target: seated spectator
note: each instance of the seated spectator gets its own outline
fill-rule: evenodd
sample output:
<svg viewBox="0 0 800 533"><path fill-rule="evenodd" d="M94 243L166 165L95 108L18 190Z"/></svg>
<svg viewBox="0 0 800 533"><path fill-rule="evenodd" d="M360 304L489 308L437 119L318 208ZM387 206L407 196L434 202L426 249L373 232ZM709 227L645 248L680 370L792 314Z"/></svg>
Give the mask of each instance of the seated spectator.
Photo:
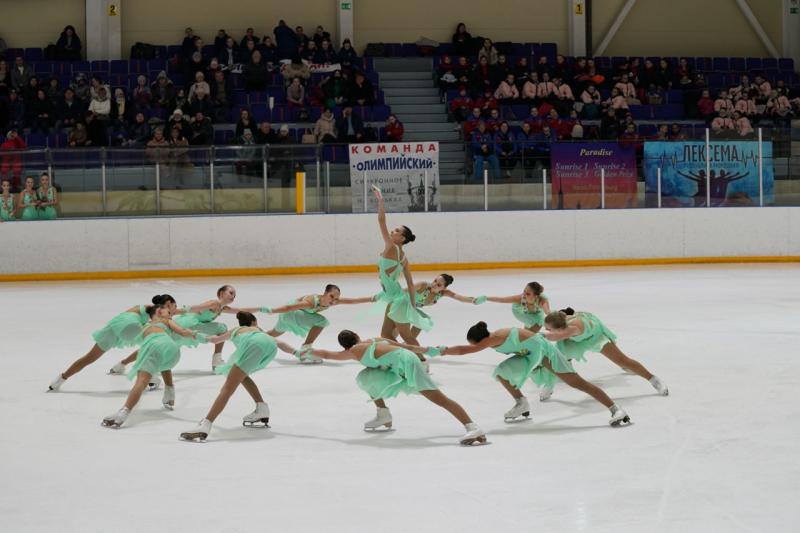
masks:
<svg viewBox="0 0 800 533"><path fill-rule="evenodd" d="M92 111L88 111L85 115L85 122L87 135L91 146L96 147L104 147L108 145L108 136L107 132L106 121L98 119Z"/></svg>
<svg viewBox="0 0 800 533"><path fill-rule="evenodd" d="M91 143L88 137L87 131L85 125L79 122L75 126L70 132L68 136L67 142L70 147L85 147L90 145Z"/></svg>
<svg viewBox="0 0 800 533"><path fill-rule="evenodd" d="M15 59L15 65L11 73L11 86L18 91L20 91L28 86L30 78L34 76L33 68L25 64L23 57L17 56Z"/></svg>
<svg viewBox="0 0 800 533"><path fill-rule="evenodd" d="M153 131L153 135L151 139L147 142L146 146L149 148L164 148L169 146L169 142L164 135L164 131L162 127L156 127Z"/></svg>
<svg viewBox="0 0 800 533"><path fill-rule="evenodd" d="M589 120L595 120L600 116L601 108L601 96L593 84L589 84L581 94L581 102L583 105L581 113L583 118Z"/></svg>
<svg viewBox="0 0 800 533"><path fill-rule="evenodd" d="M508 74L513 74L513 70L509 64L507 58L503 53L498 56L498 61L494 65L490 65L489 70L489 79L492 87L496 87L504 80L505 80Z"/></svg>
<svg viewBox="0 0 800 533"><path fill-rule="evenodd" d="M529 114L524 120L524 124L528 124L532 132L535 133L541 131L544 122L537 107L532 105L529 110Z"/></svg>
<svg viewBox="0 0 800 533"><path fill-rule="evenodd" d="M494 98L492 90L488 88L484 91L482 99L481 97L476 101L476 105L481 109L481 114L485 117L489 117L492 110L497 110L499 107L498 101Z"/></svg>
<svg viewBox="0 0 800 533"><path fill-rule="evenodd" d="M185 117L184 113L181 109L177 108L175 110L168 120L166 129L170 131L173 129L177 129L182 132L185 137L189 131L190 125L188 121Z"/></svg>
<svg viewBox="0 0 800 533"><path fill-rule="evenodd" d="M82 72L75 75L74 82L70 85L77 99L87 107L92 97L91 90L86 81L86 77Z"/></svg>
<svg viewBox="0 0 800 533"><path fill-rule="evenodd" d="M158 107L162 109L168 109L173 103L175 95L173 83L167 76L166 71L161 71L157 76L156 81L151 85L152 102Z"/></svg>
<svg viewBox="0 0 800 533"><path fill-rule="evenodd" d="M473 54L473 40L471 34L468 32L464 23L459 23L455 32L452 37L453 53L458 56L469 56Z"/></svg>
<svg viewBox="0 0 800 533"><path fill-rule="evenodd" d="M754 135L754 130L750 121L746 116L742 116L739 112L734 112L732 117L734 122L736 132L742 137L746 137Z"/></svg>
<svg viewBox="0 0 800 533"><path fill-rule="evenodd" d="M211 84L211 105L216 122L227 122L227 118L233 103L234 90L233 85L228 77L221 71L217 71Z"/></svg>
<svg viewBox="0 0 800 533"><path fill-rule="evenodd" d="M622 74L618 82L614 86L626 101L628 105L638 105L641 103L637 97L637 92L635 86L629 79L628 74Z"/></svg>
<svg viewBox="0 0 800 533"><path fill-rule="evenodd" d="M230 69L235 65L242 62L237 44L232 37L228 36L225 40L223 46L217 49L217 56L220 63L224 68Z"/></svg>
<svg viewBox="0 0 800 533"><path fill-rule="evenodd" d="M462 125L463 129L463 139L467 141L471 139L472 133L477 129L479 122L483 121L480 107L473 107L471 115L464 121Z"/></svg>
<svg viewBox="0 0 800 533"><path fill-rule="evenodd" d="M488 39L484 39L483 44L478 53L478 59L485 57L489 65L495 65L498 61L499 55L497 50L493 45L492 40L487 38Z"/></svg>
<svg viewBox="0 0 800 533"><path fill-rule="evenodd" d="M619 120L616 111L609 107L605 112L601 119L600 132L602 139L607 140L616 140L621 133Z"/></svg>
<svg viewBox="0 0 800 533"><path fill-rule="evenodd" d="M772 93L772 89L771 84L760 75L755 77L755 84L759 94L756 98L757 103L765 103Z"/></svg>
<svg viewBox="0 0 800 533"><path fill-rule="evenodd" d="M249 92L258 91L265 91L267 87L269 75L265 65L261 61L262 58L260 52L256 50L252 55L251 62L244 67L242 74L244 82L244 89Z"/></svg>
<svg viewBox="0 0 800 533"><path fill-rule="evenodd" d="M372 83L360 72L356 72L352 83L348 89L347 100L350 105L372 106L375 101L375 92Z"/></svg>
<svg viewBox="0 0 800 533"><path fill-rule="evenodd" d="M46 93L48 98L55 107L60 99L61 99L63 92L60 86L58 78L52 77L48 82L45 88Z"/></svg>
<svg viewBox="0 0 800 533"><path fill-rule="evenodd" d="M191 122L189 132L189 136L188 140L190 145L196 145L200 146L213 144L214 136L214 130L210 119L206 117L203 113L198 111L194 116Z"/></svg>
<svg viewBox="0 0 800 533"><path fill-rule="evenodd" d="M32 133L40 132L43 135L48 135L55 122L55 113L53 105L47 96L44 89L40 88L37 92L36 97L30 106L31 124L30 123Z"/></svg>
<svg viewBox="0 0 800 533"><path fill-rule="evenodd" d="M712 129L716 131L727 130L735 130L735 124L732 118L728 114L727 110L722 110L717 117L713 118L711 125Z"/></svg>
<svg viewBox="0 0 800 533"><path fill-rule="evenodd" d="M777 90L773 89L766 103L765 114L767 116L777 125L787 127L790 125L793 112L791 104L789 100L786 96L778 94Z"/></svg>
<svg viewBox="0 0 800 533"><path fill-rule="evenodd" d="M7 126L11 128L20 130L25 127L26 113L24 101L19 95L17 91L12 89L9 93L7 105L9 110L9 116Z"/></svg>
<svg viewBox="0 0 800 533"><path fill-rule="evenodd" d="M452 72L458 84L465 87L471 84L472 76L472 68L468 60L465 56L459 56L457 63L454 67Z"/></svg>
<svg viewBox="0 0 800 533"><path fill-rule="evenodd" d="M167 111L179 109L183 112L189 109L189 104L188 100L186 96L186 90L182 87L177 89L172 100L171 104L167 107Z"/></svg>
<svg viewBox="0 0 800 533"><path fill-rule="evenodd" d="M301 108L305 106L305 89L302 84L300 78L294 78L291 83L287 88L286 92L288 104L290 108Z"/></svg>
<svg viewBox="0 0 800 533"><path fill-rule="evenodd" d="M697 107L700 118L704 120L708 123L711 121L715 113L715 103L713 99L711 99L709 90L706 89L702 91L700 99L697 102Z"/></svg>
<svg viewBox="0 0 800 533"><path fill-rule="evenodd" d="M487 90L493 91L493 87L491 81L491 74L489 62L486 56L479 57L478 63L472 71L470 81L473 93L478 94L482 94Z"/></svg>
<svg viewBox="0 0 800 533"><path fill-rule="evenodd" d="M111 102L108 96L106 88L102 85L98 90L96 96L93 97L89 105L88 110L93 113L95 118L102 121L109 121L111 110Z"/></svg>
<svg viewBox="0 0 800 533"><path fill-rule="evenodd" d="M134 109L128 104L123 88L117 88L114 92L114 98L110 105L110 127L115 133L123 135L127 133L128 127L134 116Z"/></svg>
<svg viewBox="0 0 800 533"><path fill-rule="evenodd" d="M244 130L242 136L236 139L235 143L243 148L236 149L236 154L237 160L234 165L237 174L239 178L239 183L246 183L246 176L259 176L261 173L260 154L261 150L255 147L256 144L254 134L250 128Z"/></svg>
<svg viewBox="0 0 800 533"><path fill-rule="evenodd" d="M386 121L384 128L384 142L400 142L403 140L404 130L404 126L395 114L390 114Z"/></svg>
<svg viewBox="0 0 800 533"><path fill-rule="evenodd" d="M90 98L95 99L98 97L100 89L104 89L107 97L111 94L111 90L109 85L103 82L99 75L93 75L90 81L90 85L89 89L90 93Z"/></svg>
<svg viewBox="0 0 800 533"><path fill-rule="evenodd" d="M573 125L571 122L561 119L557 110L553 107L544 122L549 128L555 138L561 140L569 138Z"/></svg>
<svg viewBox="0 0 800 533"><path fill-rule="evenodd" d="M621 145L624 146L632 147L636 150L637 154L643 149L643 141L637 132L635 124L627 124L625 129L619 140Z"/></svg>
<svg viewBox="0 0 800 533"><path fill-rule="evenodd" d="M743 95L748 96L753 88L757 89L750 81L748 75L742 75L740 78L740 83L736 86L731 88L729 92L731 98L735 99Z"/></svg>
<svg viewBox="0 0 800 533"><path fill-rule="evenodd" d="M610 97L605 101L604 100L603 105L615 111L618 116L623 116L627 113L629 109L627 101L616 87L612 89Z"/></svg>
<svg viewBox="0 0 800 533"><path fill-rule="evenodd" d="M688 140L688 136L685 132L680 124L675 123L670 127L670 132L669 141L681 141Z"/></svg>
<svg viewBox="0 0 800 533"><path fill-rule="evenodd" d="M499 103L510 104L515 102L519 99L520 95L515 83L515 79L513 74L508 74L506 78L500 83L494 93L494 97Z"/></svg>
<svg viewBox="0 0 800 533"><path fill-rule="evenodd" d="M255 31L253 27L248 27L245 34L240 41L240 45L243 49L246 45L247 41L256 41Z"/></svg>
<svg viewBox="0 0 800 533"><path fill-rule="evenodd" d="M495 151L495 144L493 134L487 131L485 122L480 121L477 128L472 134L470 143L474 164L474 177L475 181L483 181L483 170L484 161L488 162L489 166L492 171L493 177L497 178L501 175L499 161Z"/></svg>
<svg viewBox="0 0 800 533"><path fill-rule="evenodd" d="M547 101L548 102L555 99L557 89L555 84L551 81L549 73L546 71L539 74L542 80L537 86L537 98L539 103Z"/></svg>
<svg viewBox="0 0 800 533"><path fill-rule="evenodd" d="M338 57L329 40L324 40L318 45L318 49L313 58L314 63L321 64L333 64L338 62Z"/></svg>
<svg viewBox="0 0 800 533"><path fill-rule="evenodd" d="M459 95L450 102L450 111L455 120L460 123L467 119L473 106L474 102L472 98L468 94L466 88L462 86L459 90Z"/></svg>
<svg viewBox="0 0 800 533"><path fill-rule="evenodd" d="M236 137L241 137L245 129L251 129L251 131L255 128L255 124L252 118L249 110L244 108L240 110L240 117L236 125L235 134Z"/></svg>
<svg viewBox="0 0 800 533"><path fill-rule="evenodd" d="M652 83L648 88L646 93L647 103L651 105L659 105L663 103L664 97L664 93L663 89L659 87Z"/></svg>
<svg viewBox="0 0 800 533"><path fill-rule="evenodd" d="M274 70L274 66L278 63L278 58L277 47L270 36L264 36L262 40L261 44L258 48L262 55L262 61L266 64L269 71Z"/></svg>
<svg viewBox="0 0 800 533"><path fill-rule="evenodd" d="M26 149L27 145L15 128L8 131L5 139L0 146L0 178L11 180L13 189L19 188L21 184L22 164L22 154L18 152Z"/></svg>
<svg viewBox="0 0 800 533"><path fill-rule="evenodd" d="M256 41L252 40L248 40L244 42L244 45L239 48L239 54L241 62L245 64L251 63L253 60L253 56L255 52L259 52L261 55L261 51L257 45ZM260 59L262 64L267 67L263 54L262 54Z"/></svg>
<svg viewBox="0 0 800 533"><path fill-rule="evenodd" d="M336 122L336 128L339 137L338 141L347 143L358 142L364 142L364 133L365 135L363 120L358 114L354 113L351 105L347 105L342 111L342 115Z"/></svg>
<svg viewBox="0 0 800 533"><path fill-rule="evenodd" d="M187 80L194 80L197 72L205 72L206 68L206 63L201 52L197 51L191 55L189 60L184 65L184 78ZM203 42L199 38L196 42Z"/></svg>
<svg viewBox="0 0 800 533"><path fill-rule="evenodd" d="M491 133L493 135L496 133L500 126L501 122L501 118L498 109L491 109L490 112L489 117L484 120L487 132Z"/></svg>
<svg viewBox="0 0 800 533"><path fill-rule="evenodd" d="M537 99L537 94L539 79L538 81L538 76L535 72L530 74L523 84L521 95L522 99L529 101L533 101Z"/></svg>
<svg viewBox="0 0 800 533"><path fill-rule="evenodd" d="M693 77L694 73L691 67L689 66L687 58L681 57L675 70L676 78L680 79L684 77L689 78L689 79Z"/></svg>
<svg viewBox="0 0 800 533"><path fill-rule="evenodd" d="M72 128L80 121L85 114L86 108L75 97L74 91L68 87L64 92L64 97L59 102L56 109L56 129L60 130L63 128Z"/></svg>
<svg viewBox="0 0 800 533"><path fill-rule="evenodd" d="M337 137L336 122L334 115L331 109L326 107L319 119L316 121L313 133L317 143L325 143L336 142Z"/></svg>
<svg viewBox="0 0 800 533"><path fill-rule="evenodd" d="M727 91L721 90L717 98L714 102L714 112L719 114L723 111L730 113L735 109L733 103L729 97Z"/></svg>
<svg viewBox="0 0 800 533"><path fill-rule="evenodd" d="M189 102L187 111L190 116L193 116L199 112L203 114L206 117L211 117L214 112L214 108L210 98L203 88L198 88L194 95L194 99Z"/></svg>
<svg viewBox="0 0 800 533"><path fill-rule="evenodd" d="M189 101L193 100L195 93L199 90L205 91L205 94L210 94L210 88L209 84L205 80L205 76L203 72L195 72L194 82L190 86L188 96Z"/></svg>
<svg viewBox="0 0 800 533"><path fill-rule="evenodd" d="M281 72L286 85L290 84L292 79L296 78L300 78L304 84L310 79L311 75L309 67L304 63L298 54L292 57L291 63L285 64L281 67Z"/></svg>
<svg viewBox="0 0 800 533"><path fill-rule="evenodd" d="M137 85L134 89L132 94L133 98L133 103L136 109L141 110L145 110L150 109L153 98L153 94L147 82L147 77L143 75L139 75L137 78Z"/></svg>
<svg viewBox="0 0 800 533"><path fill-rule="evenodd" d="M666 141L670 140L669 137L669 127L665 124L659 124L654 140L659 141Z"/></svg>
<svg viewBox="0 0 800 533"><path fill-rule="evenodd" d="M556 77L554 80L555 90L553 96L554 96L553 103L561 116L568 116L573 109L575 99L572 91L569 85L563 83L561 78Z"/></svg>
<svg viewBox="0 0 800 533"><path fill-rule="evenodd" d="M517 152L521 161L525 179L530 179L532 176L532 170L536 161L535 140L535 133L531 128L530 123L526 121L521 125L521 130L517 135L515 139L517 144Z"/></svg>
<svg viewBox="0 0 800 533"><path fill-rule="evenodd" d="M538 163L544 168L550 168L550 157L552 145L556 140L554 135L547 124L544 124L541 131L534 136L535 143L535 155Z"/></svg>
<svg viewBox="0 0 800 533"><path fill-rule="evenodd" d="M452 61L449 55L443 55L437 70L438 84L441 94L445 94L447 91L456 87L458 80L454 72L456 66Z"/></svg>
<svg viewBox="0 0 800 533"><path fill-rule="evenodd" d="M540 78L544 81L544 73L548 74L548 76L552 76L552 70L548 60L547 56L540 56L538 61L534 69L537 73Z"/></svg>
<svg viewBox="0 0 800 533"><path fill-rule="evenodd" d="M514 66L513 73L517 82L518 86L526 81L530 72L530 67L528 63L528 58L523 56L517 60L517 64Z"/></svg>
<svg viewBox="0 0 800 533"><path fill-rule="evenodd" d="M118 137L121 147L130 148L142 148L147 144L151 136L150 127L143 112L137 112L133 121L127 128L124 137Z"/></svg>
<svg viewBox="0 0 800 533"><path fill-rule="evenodd" d="M300 52L300 56L303 61L310 63L314 63L314 57L317 51L316 45L313 41L309 41L306 47L303 48Z"/></svg>
<svg viewBox="0 0 800 533"><path fill-rule="evenodd" d="M32 76L29 80L28 85L21 90L21 95L26 105L26 109L30 108L37 96L37 94L40 88L37 76Z"/></svg>
<svg viewBox="0 0 800 533"><path fill-rule="evenodd" d="M331 108L344 104L348 83L341 70L337 70L322 83L321 86L322 91L325 101L325 106Z"/></svg>
<svg viewBox="0 0 800 533"><path fill-rule="evenodd" d="M737 95L734 105L734 110L742 116L748 117L751 121L757 118L757 110L754 98L745 93L739 92Z"/></svg>
<svg viewBox="0 0 800 533"><path fill-rule="evenodd" d="M516 165L518 159L517 148L518 146L515 137L511 132L508 123L504 121L502 121L495 136L495 145L499 160L500 167L506 178L510 178L513 170Z"/></svg>
<svg viewBox="0 0 800 533"><path fill-rule="evenodd" d="M73 26L68 24L63 30L56 44L56 59L63 61L81 61L81 52L82 46L80 38L77 35Z"/></svg>
<svg viewBox="0 0 800 533"><path fill-rule="evenodd" d="M261 145L270 144L274 141L275 135L273 131L269 122L265 121L258 124L258 130L254 133L255 142Z"/></svg>
<svg viewBox="0 0 800 533"><path fill-rule="evenodd" d="M655 84L665 90L669 90L673 83L674 77L671 66L668 60L664 59L661 59L656 74Z"/></svg>
<svg viewBox="0 0 800 533"><path fill-rule="evenodd" d="M351 43L350 39L345 39L342 44L342 46L338 53L339 61L343 69L349 70L353 68L358 60L357 54Z"/></svg>

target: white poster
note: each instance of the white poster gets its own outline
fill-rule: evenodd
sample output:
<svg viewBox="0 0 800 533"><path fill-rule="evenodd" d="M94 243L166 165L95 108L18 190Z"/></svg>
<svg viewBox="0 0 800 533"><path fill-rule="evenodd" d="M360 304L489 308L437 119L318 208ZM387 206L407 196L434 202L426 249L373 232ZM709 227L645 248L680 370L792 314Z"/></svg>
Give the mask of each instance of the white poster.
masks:
<svg viewBox="0 0 800 533"><path fill-rule="evenodd" d="M353 212L364 212L364 201L366 195L368 211L373 212L377 210L376 200L371 190L372 184L377 186L382 190L387 212L418 212L426 210L426 188L428 211L440 211L439 148L438 142L401 142L391 143L349 144L349 156Z"/></svg>

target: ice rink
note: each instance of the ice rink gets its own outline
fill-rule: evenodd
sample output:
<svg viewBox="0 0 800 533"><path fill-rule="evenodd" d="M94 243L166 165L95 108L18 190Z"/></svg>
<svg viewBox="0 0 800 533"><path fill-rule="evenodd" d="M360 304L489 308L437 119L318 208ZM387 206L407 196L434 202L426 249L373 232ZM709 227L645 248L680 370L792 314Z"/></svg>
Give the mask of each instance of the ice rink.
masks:
<svg viewBox="0 0 800 533"><path fill-rule="evenodd" d="M597 353L575 369L608 392L630 415L634 425L614 430L608 426L609 411L585 395L559 384L551 401L540 404L535 386L529 382L524 389L533 409L531 421L505 425L502 415L514 402L490 375L503 356L494 352L432 360L431 373L447 394L461 403L488 434L491 445L466 449L456 443L464 428L446 412L418 396L390 400L396 431L378 434L363 433L362 425L375 411L353 380L361 366L354 362L301 366L284 354L254 376L272 410L271 430L244 429L240 418L254 407L240 388L203 445L178 441L178 436L204 416L223 381L210 373L211 345L185 350L175 371L177 403L172 413L161 408L161 392L146 392L122 430L102 429L100 419L119 410L130 387L128 379L105 374L127 352L113 351L66 382L59 393L45 393L48 383L94 343L89 335L116 314L159 293L171 293L181 306L209 300L223 282L235 285L240 306L279 305L304 294L320 293L327 282L338 283L344 296L373 295L378 289L377 275L352 275L0 284L0 321L3 327L0 355L0 532L91 532L166 531L253 532L463 532L467 531L564 532L796 532L800 516L800 266L793 264L454 272L453 290L461 294L503 296L520 293L528 280L542 282L554 308L569 306L597 314L619 337L619 347L669 384L670 397L658 397L648 381L625 373ZM468 305L445 299L429 310L436 323L433 331L420 337L421 344L464 344L467 327L482 319L492 328L518 326L507 304ZM331 323L316 345L334 349L338 330L349 327L364 336L378 335L381 318L364 306L340 306L325 313ZM274 324L275 316L258 315L262 328ZM414 280L430 280L435 273L417 273ZM283 339L298 347L301 340L288 334Z"/></svg>

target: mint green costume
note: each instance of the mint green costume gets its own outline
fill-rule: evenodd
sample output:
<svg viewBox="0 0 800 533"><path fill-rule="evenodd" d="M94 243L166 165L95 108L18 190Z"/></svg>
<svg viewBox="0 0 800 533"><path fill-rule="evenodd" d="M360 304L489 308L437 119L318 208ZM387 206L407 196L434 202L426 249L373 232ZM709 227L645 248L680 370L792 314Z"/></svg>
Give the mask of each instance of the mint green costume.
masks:
<svg viewBox="0 0 800 533"><path fill-rule="evenodd" d="M27 207L24 207L21 218L23 220L38 220L38 214L36 206L32 205L35 201L35 191L33 195L32 193L24 192L23 199L23 205L27 205Z"/></svg>
<svg viewBox="0 0 800 533"><path fill-rule="evenodd" d="M300 337L305 338L313 327L325 328L329 325L329 321L319 313L329 308L320 305L318 295L313 295L313 306L309 308L281 313L274 329L280 332L290 332ZM297 299L289 302L289 305L300 303L302 299Z"/></svg>
<svg viewBox="0 0 800 533"><path fill-rule="evenodd" d="M497 352L505 354L514 354L497 366L493 375L504 379L519 390L529 376L538 386L550 386L557 381L556 376L541 365L545 358L549 361L554 371L560 373L575 373L570 361L561 354L556 347L539 334L533 335L526 340L520 341L518 328L511 328L507 338L502 345L494 348Z"/></svg>
<svg viewBox="0 0 800 533"><path fill-rule="evenodd" d="M14 197L13 195L9 195L8 199L5 199L0 196L0 217L4 221L10 221L15 220L15 210Z"/></svg>
<svg viewBox="0 0 800 533"><path fill-rule="evenodd" d="M381 256L378 261L379 277L383 290L378 295L378 301L388 304L388 317L397 324L409 324L424 331L432 329L433 323L429 316L421 312L413 305L409 296L402 288L398 280L403 271L402 258L400 254L399 246L396 246L397 255L400 260L389 259ZM413 300L416 302L416 295ZM414 290L412 286L410 290Z"/></svg>
<svg viewBox="0 0 800 533"><path fill-rule="evenodd" d="M585 352L599 352L607 343L616 341L616 335L610 330L593 314L586 312L577 312L572 320L581 320L584 326L584 330L582 334L565 339L557 341L556 345L561 352L569 359L573 360L585 361Z"/></svg>
<svg viewBox="0 0 800 533"><path fill-rule="evenodd" d="M410 394L428 390L438 390L437 386L433 381L416 355L408 350L401 348L395 349L377 358L375 356L375 351L378 341L373 341L363 355L360 361L366 367L356 377L357 385L368 394L372 400L395 397L401 393Z"/></svg>
<svg viewBox="0 0 800 533"><path fill-rule="evenodd" d="M57 218L57 212L55 206L46 206L39 209L38 218L44 220L53 220ZM49 202L54 200L55 193L55 189L51 186L48 190L45 198L39 194L39 200L45 200Z"/></svg>
<svg viewBox="0 0 800 533"><path fill-rule="evenodd" d="M147 313L144 305L140 305L138 313L129 311L126 311L117 315L113 318L102 328L94 332L92 336L96 343L103 351L107 351L113 348L122 348L136 346L137 342L137 338L141 332L144 325L147 324L150 318Z"/></svg>
<svg viewBox="0 0 800 533"><path fill-rule="evenodd" d="M512 304L512 313L518 320L524 324L525 328L529 328L535 325L544 326L545 314L540 304L543 300L547 300L546 295L541 294L533 304L533 310L531 311L525 301L523 296L520 302Z"/></svg>
<svg viewBox="0 0 800 533"><path fill-rule="evenodd" d="M146 372L152 376L175 367L180 360L180 347L176 340L180 336L174 333L166 323L156 322L148 325L164 330L160 332L152 333L146 336L140 335L138 339L140 346L136 360L128 374L128 379L134 379L139 372ZM205 340L202 335L198 334L198 339L189 339L196 344Z"/></svg>
<svg viewBox="0 0 800 533"><path fill-rule="evenodd" d="M227 331L227 325L213 321L221 314L207 309L199 313L187 313L176 315L174 321L181 327L192 330L207 336L220 335ZM189 337L180 336L177 341L180 346L195 346L198 344Z"/></svg>
<svg viewBox="0 0 800 533"><path fill-rule="evenodd" d="M245 374L249 375L264 368L275 358L277 351L276 341L270 336L259 329L242 332L239 326L232 331L231 339L236 349L225 364L215 369L216 374L227 375L234 365L240 368Z"/></svg>

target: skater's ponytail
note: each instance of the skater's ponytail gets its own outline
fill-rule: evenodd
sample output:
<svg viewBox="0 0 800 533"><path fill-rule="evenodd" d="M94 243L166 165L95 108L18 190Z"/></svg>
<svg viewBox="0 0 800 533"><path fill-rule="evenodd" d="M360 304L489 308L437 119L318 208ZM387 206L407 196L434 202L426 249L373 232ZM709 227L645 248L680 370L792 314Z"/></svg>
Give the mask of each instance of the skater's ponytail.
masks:
<svg viewBox="0 0 800 533"><path fill-rule="evenodd" d="M342 330L338 336L338 341L341 346L345 349L349 349L359 342L359 338L357 334L352 331L348 330Z"/></svg>
<svg viewBox="0 0 800 533"><path fill-rule="evenodd" d="M536 282L531 282L526 285L533 291L533 292L535 296L540 296L543 292L544 288L543 287L540 283Z"/></svg>
<svg viewBox="0 0 800 533"><path fill-rule="evenodd" d="M565 309L567 310L555 311L548 314L545 319L545 324L548 329L558 330L563 329L567 327L567 316L570 314L574 314L574 311L570 308ZM570 311L573 313L568 313L565 311Z"/></svg>
<svg viewBox="0 0 800 533"><path fill-rule="evenodd" d="M252 313L244 311L240 311L235 315L238 321L240 326L245 327L251 326L256 323L256 317Z"/></svg>
<svg viewBox="0 0 800 533"><path fill-rule="evenodd" d="M444 273L439 275L443 278L443 279L445 283L445 287L447 287L451 285L454 281L454 277L448 274Z"/></svg>
<svg viewBox="0 0 800 533"><path fill-rule="evenodd" d="M561 309L560 312L565 314L566 315L571 316L575 314L574 308L568 307L567 308Z"/></svg>
<svg viewBox="0 0 800 533"><path fill-rule="evenodd" d="M467 340L472 343L477 343L481 341L490 335L486 322L481 321L476 324L469 329L467 335Z"/></svg>
<svg viewBox="0 0 800 533"><path fill-rule="evenodd" d="M338 290L341 292L339 287L337 285L331 284L329 284L325 286L325 290L324 291L325 293L329 293L333 291L334 290Z"/></svg>
<svg viewBox="0 0 800 533"><path fill-rule="evenodd" d="M416 238L412 231L406 226L401 226L403 229L402 233L405 240L404 243L405 244L415 241Z"/></svg>

